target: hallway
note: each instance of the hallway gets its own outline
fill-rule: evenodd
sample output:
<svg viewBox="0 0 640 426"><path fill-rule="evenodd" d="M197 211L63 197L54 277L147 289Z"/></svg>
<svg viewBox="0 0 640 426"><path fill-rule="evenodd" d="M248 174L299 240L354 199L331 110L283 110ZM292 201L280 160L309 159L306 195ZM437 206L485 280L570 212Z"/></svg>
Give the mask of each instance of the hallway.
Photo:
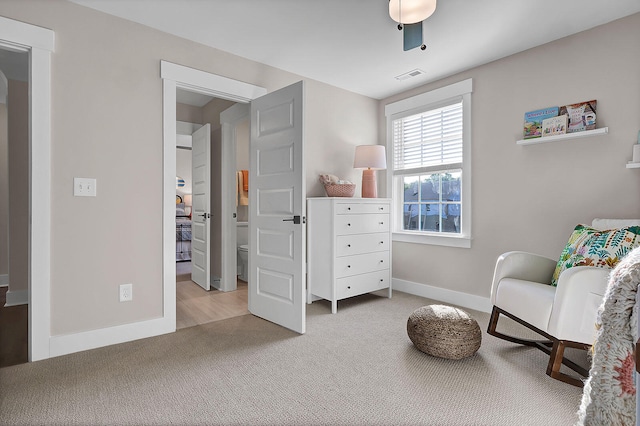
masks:
<svg viewBox="0 0 640 426"><path fill-rule="evenodd" d="M223 292L214 289L206 291L190 280L191 262L177 262L176 267L176 328L180 329L197 325L248 314L248 287L247 282L237 279L237 290L229 292Z"/></svg>

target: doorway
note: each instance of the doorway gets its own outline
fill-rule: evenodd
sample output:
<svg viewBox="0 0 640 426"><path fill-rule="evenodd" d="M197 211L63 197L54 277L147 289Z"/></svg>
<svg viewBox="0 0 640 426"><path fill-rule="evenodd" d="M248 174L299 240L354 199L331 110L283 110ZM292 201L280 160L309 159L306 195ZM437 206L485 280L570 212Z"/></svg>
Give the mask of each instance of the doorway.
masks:
<svg viewBox="0 0 640 426"><path fill-rule="evenodd" d="M51 98L51 54L54 49L54 31L6 18L0 16L0 49L26 53L29 58L29 133L28 148L30 156L28 171L29 189L27 195L29 202L29 209L22 214L30 218L27 241L28 247L27 267L28 271L27 285L28 313L28 360L33 361L49 358L51 350L50 346L51 312L50 304L51 226Z"/></svg>
<svg viewBox="0 0 640 426"><path fill-rule="evenodd" d="M164 310L163 325L176 327L175 264L175 204L176 90L180 88L244 103L251 103L250 111L251 129L249 181L253 182L249 189L249 266L248 299L249 311L255 315L302 334L305 332L305 221L299 219L305 217L304 152L304 82L300 81L268 94L265 88L161 60L160 72L163 83L163 301ZM221 234L228 236L236 224L235 205L228 200L231 191L225 190L226 196L221 198ZM225 144L221 143L221 188L232 188L236 180L234 169L226 159ZM228 255L226 250L221 253L223 266Z"/></svg>
<svg viewBox="0 0 640 426"><path fill-rule="evenodd" d="M0 367L28 362L28 293L29 289L28 268L29 249L28 245L29 235L28 215L23 213L29 211L29 58L28 52L9 50L0 48L0 199L9 201L0 204Z"/></svg>
<svg viewBox="0 0 640 426"><path fill-rule="evenodd" d="M249 313L247 283L236 276L242 272L236 262L238 257L236 247L224 247L221 233L220 206L224 190L233 191L234 188L221 188L221 128L220 113L236 103L235 102L183 89L177 87L176 92L176 271L176 328L180 329ZM197 172L193 167L193 135L207 124L210 128L211 150L210 166L211 172L211 188L210 193L211 205L208 210L212 216L209 220L210 228L213 230L209 236L211 249L210 270L211 289L208 291L195 284L199 279L191 275L193 259L197 254L193 252L193 238L196 231L192 228L194 196L193 191L195 185L194 176ZM233 291L221 291L222 259L223 250L229 250L226 257L233 260L233 276L236 280ZM237 159L239 167L243 165L248 169L248 148L249 138L248 131L232 141L235 148L232 156ZM247 217L247 205L237 207L239 217ZM231 234L235 234L235 230L224 230ZM246 231L246 226L238 231ZM246 125L248 130L248 119Z"/></svg>

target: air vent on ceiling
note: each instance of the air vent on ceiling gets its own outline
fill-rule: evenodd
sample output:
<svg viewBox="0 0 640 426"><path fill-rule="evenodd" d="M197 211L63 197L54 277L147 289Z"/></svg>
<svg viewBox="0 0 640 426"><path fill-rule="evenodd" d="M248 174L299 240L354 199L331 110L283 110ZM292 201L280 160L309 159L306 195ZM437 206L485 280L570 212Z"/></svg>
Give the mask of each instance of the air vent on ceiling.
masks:
<svg viewBox="0 0 640 426"><path fill-rule="evenodd" d="M415 69L409 72L396 76L395 79L400 80L404 80L415 77L426 73L422 70L419 69Z"/></svg>

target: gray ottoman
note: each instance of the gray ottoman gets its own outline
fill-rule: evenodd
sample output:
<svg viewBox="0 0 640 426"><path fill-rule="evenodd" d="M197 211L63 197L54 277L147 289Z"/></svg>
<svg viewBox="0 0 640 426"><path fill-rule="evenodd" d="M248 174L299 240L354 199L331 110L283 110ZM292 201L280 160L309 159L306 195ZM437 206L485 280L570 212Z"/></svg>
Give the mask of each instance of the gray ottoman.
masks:
<svg viewBox="0 0 640 426"><path fill-rule="evenodd" d="M473 355L480 347L482 334L477 321L470 317L468 313L460 309L443 305L429 305L417 309L411 314L407 322L407 332L410 339L417 349L432 356L450 359L461 359Z"/></svg>

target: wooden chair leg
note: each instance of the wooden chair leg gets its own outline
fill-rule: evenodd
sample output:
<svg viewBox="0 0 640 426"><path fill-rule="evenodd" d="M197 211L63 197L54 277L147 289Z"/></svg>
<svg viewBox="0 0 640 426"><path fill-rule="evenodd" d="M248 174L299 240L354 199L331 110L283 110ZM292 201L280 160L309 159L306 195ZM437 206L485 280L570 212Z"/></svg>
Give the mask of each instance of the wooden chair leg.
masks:
<svg viewBox="0 0 640 426"><path fill-rule="evenodd" d="M567 342L560 340L556 340L553 345L548 364L546 374L553 378L578 387L583 387L584 384L582 380L560 372L560 369L563 363L579 373L584 373L584 369L583 369L572 362L564 359L564 351L566 346L568 346ZM568 345L570 346L585 349L583 346L589 346L587 345ZM589 374L582 374L585 376Z"/></svg>
<svg viewBox="0 0 640 426"><path fill-rule="evenodd" d="M552 343L550 336L538 329L524 322L518 318L494 306L492 311L487 330L487 333L504 340L519 344L535 347L549 354ZM524 339L504 334L496 330L498 321L501 314L506 316L545 337L549 338L549 340L538 340Z"/></svg>
<svg viewBox="0 0 640 426"><path fill-rule="evenodd" d="M487 329L487 333L496 337L515 343L535 347L550 355L550 357L547 367L546 374L553 378L578 387L582 387L583 383L582 379L588 377L588 370L582 367L568 359L564 358L564 352L566 347L588 350L590 346L585 344L570 341L558 340L547 333L529 324L507 312L495 306L494 305ZM537 340L523 339L501 333L496 330L498 321L501 314L506 316L532 330L550 340ZM562 364L579 374L582 378L577 378L560 372Z"/></svg>

